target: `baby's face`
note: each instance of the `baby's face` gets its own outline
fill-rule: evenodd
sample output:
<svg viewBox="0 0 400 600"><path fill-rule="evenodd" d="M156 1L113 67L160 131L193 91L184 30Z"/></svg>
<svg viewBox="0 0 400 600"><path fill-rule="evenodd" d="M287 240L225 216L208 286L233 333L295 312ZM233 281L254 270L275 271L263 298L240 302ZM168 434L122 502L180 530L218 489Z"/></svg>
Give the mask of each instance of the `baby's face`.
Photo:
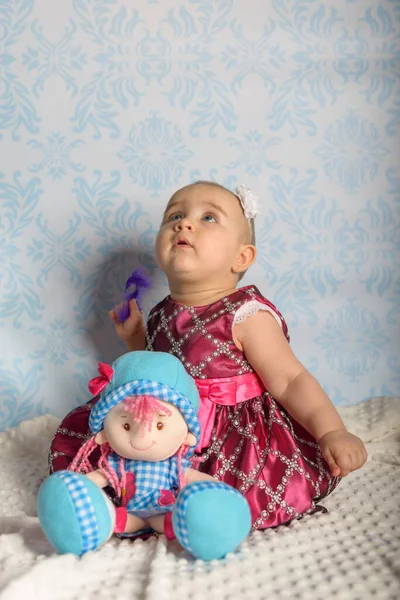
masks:
<svg viewBox="0 0 400 600"><path fill-rule="evenodd" d="M161 409L154 413L151 428L146 424L135 421L131 412L126 409L123 401L110 410L104 421L104 430L109 444L116 453L125 458L148 461L160 461L173 456L184 442L196 443L194 438L189 432L185 421L179 410L172 404L160 402L160 406L165 406L166 410Z"/></svg>
<svg viewBox="0 0 400 600"><path fill-rule="evenodd" d="M206 184L195 184L183 188L173 195L167 206L156 241L156 256L159 266L166 274L170 282L180 282L204 281L215 282L220 281L222 285L225 277L230 280L236 277L235 268L241 247L249 243L250 231L238 199L229 191Z"/></svg>

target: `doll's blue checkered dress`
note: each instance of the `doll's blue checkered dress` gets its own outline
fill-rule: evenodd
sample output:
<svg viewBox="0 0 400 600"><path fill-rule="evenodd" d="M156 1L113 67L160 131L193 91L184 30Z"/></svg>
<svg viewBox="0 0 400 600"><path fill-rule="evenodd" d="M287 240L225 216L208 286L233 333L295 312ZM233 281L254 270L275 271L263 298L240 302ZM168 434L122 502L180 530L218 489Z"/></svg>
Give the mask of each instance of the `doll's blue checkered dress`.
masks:
<svg viewBox="0 0 400 600"><path fill-rule="evenodd" d="M177 455L163 461L154 462L123 459L125 470L134 474L134 481L136 488L133 498L128 501L127 507L128 513L137 513L145 518L143 513L148 513L161 514L172 510L174 504L166 505L160 505L159 501L161 494L161 490L173 490L179 488L179 477L178 460ZM121 477L120 464L121 457L116 454L110 454L107 458L108 462L111 467L117 474L119 478ZM182 458L181 464L184 471L191 465L190 460Z"/></svg>

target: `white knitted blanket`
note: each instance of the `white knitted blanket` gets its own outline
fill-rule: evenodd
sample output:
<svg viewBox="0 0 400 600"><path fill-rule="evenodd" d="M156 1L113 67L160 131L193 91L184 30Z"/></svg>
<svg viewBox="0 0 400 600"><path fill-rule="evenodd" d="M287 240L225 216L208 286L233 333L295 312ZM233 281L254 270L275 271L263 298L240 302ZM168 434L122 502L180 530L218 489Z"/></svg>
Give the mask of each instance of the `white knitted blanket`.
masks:
<svg viewBox="0 0 400 600"><path fill-rule="evenodd" d="M145 541L120 541L114 538L98 551L78 559L71 555L57 556L43 536L35 516L35 497L40 483L47 474L47 454L50 441L59 421L55 417L45 416L24 422L18 428L0 433L0 471L2 484L0 494L0 600L116 599L145 600L278 599L390 600L400 598L400 534L399 530L400 454L400 398L378 398L361 404L340 409L348 428L361 437L368 447L369 459L364 468L348 476L323 504L330 510L328 514L319 513L276 529L253 533L237 552L223 560L207 564L194 560L162 536Z"/></svg>

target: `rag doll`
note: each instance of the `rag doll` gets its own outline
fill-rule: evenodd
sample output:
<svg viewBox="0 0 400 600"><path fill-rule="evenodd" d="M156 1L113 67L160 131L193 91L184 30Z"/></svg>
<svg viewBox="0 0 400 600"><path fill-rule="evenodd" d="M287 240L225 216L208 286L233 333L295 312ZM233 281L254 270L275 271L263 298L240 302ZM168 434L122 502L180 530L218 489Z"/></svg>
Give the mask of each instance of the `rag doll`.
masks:
<svg viewBox="0 0 400 600"><path fill-rule="evenodd" d="M101 396L91 409L89 424L92 435L81 447L68 470L55 472L42 483L38 494L37 511L42 528L49 541L59 553L72 553L79 556L102 545L115 533L129 535L147 528L166 535L167 539L177 539L182 546L196 557L205 560L220 558L236 548L249 533L251 525L250 509L244 497L232 487L192 468L190 459L199 440L200 428L198 417L199 395L193 379L186 371L179 359L168 353L137 351L120 356L111 366L99 362L99 376L89 382L89 390ZM118 499L116 506L102 490L111 485ZM100 457L95 469L89 459L93 451L100 446Z"/></svg>

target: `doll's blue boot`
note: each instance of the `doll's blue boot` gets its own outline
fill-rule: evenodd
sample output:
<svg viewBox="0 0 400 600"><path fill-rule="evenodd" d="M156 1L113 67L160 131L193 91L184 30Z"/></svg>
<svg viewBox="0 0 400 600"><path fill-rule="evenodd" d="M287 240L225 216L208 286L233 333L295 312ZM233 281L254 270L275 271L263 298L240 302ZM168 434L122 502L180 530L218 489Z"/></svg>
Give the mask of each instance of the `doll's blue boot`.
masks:
<svg viewBox="0 0 400 600"><path fill-rule="evenodd" d="M179 494L172 513L172 525L173 531L180 544L197 558L207 561L224 557L228 553L234 551L247 536L251 528L251 514L249 505L244 496L232 487L224 483L216 481L200 481L187 484Z"/></svg>
<svg viewBox="0 0 400 600"><path fill-rule="evenodd" d="M91 550L95 550L107 541L113 533L115 520L115 510L113 504L102 490L98 486L85 476L78 473L66 471L58 471L46 479L40 487L37 499L37 512L40 524L47 538L59 554L70 553L79 556Z"/></svg>

